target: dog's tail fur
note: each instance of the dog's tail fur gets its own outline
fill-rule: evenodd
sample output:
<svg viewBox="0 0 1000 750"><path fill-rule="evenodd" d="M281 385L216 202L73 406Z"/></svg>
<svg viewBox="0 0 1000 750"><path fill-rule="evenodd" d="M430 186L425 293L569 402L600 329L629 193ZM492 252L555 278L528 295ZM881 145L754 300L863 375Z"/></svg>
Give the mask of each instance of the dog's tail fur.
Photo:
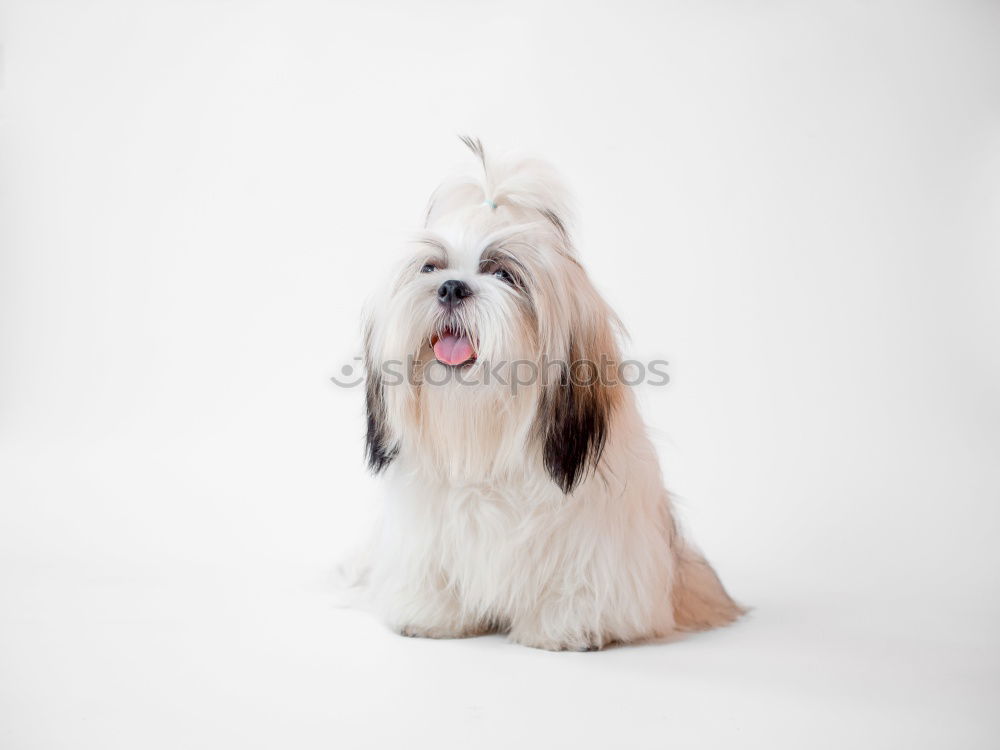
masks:
<svg viewBox="0 0 1000 750"><path fill-rule="evenodd" d="M679 540L675 561L675 578L673 590L673 602L675 625L678 630L687 631L705 630L730 624L746 613L747 609L734 601L726 591L715 571L702 555L683 540Z"/></svg>

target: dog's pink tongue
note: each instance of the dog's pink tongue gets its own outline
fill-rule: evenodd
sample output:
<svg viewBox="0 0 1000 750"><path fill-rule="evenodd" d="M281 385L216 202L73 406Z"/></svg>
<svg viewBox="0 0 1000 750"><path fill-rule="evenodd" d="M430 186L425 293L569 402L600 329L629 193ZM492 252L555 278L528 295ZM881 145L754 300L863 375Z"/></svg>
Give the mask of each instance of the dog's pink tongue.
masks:
<svg viewBox="0 0 1000 750"><path fill-rule="evenodd" d="M440 362L450 365L460 365L473 357L473 346L467 337L448 332L441 335L434 345L434 352L436 357Z"/></svg>

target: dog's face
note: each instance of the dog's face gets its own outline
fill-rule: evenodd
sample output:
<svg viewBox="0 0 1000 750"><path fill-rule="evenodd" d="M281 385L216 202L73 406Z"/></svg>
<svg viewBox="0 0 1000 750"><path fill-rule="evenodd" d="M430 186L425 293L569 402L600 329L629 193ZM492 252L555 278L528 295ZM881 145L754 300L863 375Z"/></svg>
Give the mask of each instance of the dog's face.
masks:
<svg viewBox="0 0 1000 750"><path fill-rule="evenodd" d="M434 387L444 387L451 383L482 383L486 368L522 360L534 360L538 352L543 320L549 312L545 309L543 288L552 284L551 271L543 264L545 237L538 227L498 227L486 207L484 213L470 210L416 239L409 257L397 272L384 308L386 329L381 343L383 356L414 361L417 378Z"/></svg>
<svg viewBox="0 0 1000 750"><path fill-rule="evenodd" d="M514 471L544 471L568 493L600 456L612 412L619 398L618 388L596 378L572 378L574 363L618 363L613 317L575 258L563 219L557 211L562 204L549 176L538 178L539 164L519 162L504 183L485 186L468 180L445 186L434 195L425 228L374 305L366 326L366 347L369 463L375 471L384 468L403 450L421 468L451 481L489 481Z"/></svg>

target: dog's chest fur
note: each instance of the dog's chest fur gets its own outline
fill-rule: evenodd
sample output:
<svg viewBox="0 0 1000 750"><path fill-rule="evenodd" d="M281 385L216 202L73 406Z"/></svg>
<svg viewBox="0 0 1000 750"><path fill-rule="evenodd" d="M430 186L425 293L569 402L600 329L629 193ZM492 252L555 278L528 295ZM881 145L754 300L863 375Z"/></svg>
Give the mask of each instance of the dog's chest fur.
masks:
<svg viewBox="0 0 1000 750"><path fill-rule="evenodd" d="M457 602L463 613L500 626L555 603L580 599L617 600L625 594L624 589L644 588L643 595L652 607L664 600L668 589L668 517L657 501L656 475L631 465L636 453L614 445L606 452L601 468L570 495L563 494L541 467L499 480L480 482L434 479L402 459L391 477L379 558L386 563L400 589L432 581L436 589Z"/></svg>
<svg viewBox="0 0 1000 750"><path fill-rule="evenodd" d="M545 475L493 483L437 483L409 492L398 498L406 506L396 508L406 519L409 532L414 534L416 527L423 538L415 547L416 564L435 577L462 600L463 606L500 616L512 603L541 595L546 587L545 581L556 571L538 567L538 562L552 554L552 545L564 543L567 526L581 524L581 518L570 509L578 504L575 498L566 498Z"/></svg>

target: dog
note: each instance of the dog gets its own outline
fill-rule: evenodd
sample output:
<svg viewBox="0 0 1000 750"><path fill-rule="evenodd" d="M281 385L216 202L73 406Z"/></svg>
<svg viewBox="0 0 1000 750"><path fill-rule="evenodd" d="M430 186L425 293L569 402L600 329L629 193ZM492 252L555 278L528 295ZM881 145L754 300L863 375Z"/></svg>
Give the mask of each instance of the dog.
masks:
<svg viewBox="0 0 1000 750"><path fill-rule="evenodd" d="M535 159L489 159L478 139L462 138L476 158L476 171L444 182L431 197L424 226L406 256L369 305L364 324L368 466L387 480L382 514L361 575L366 600L394 631L407 636L449 639L504 632L512 642L541 649L583 651L726 625L746 611L728 595L712 567L679 530L652 446L630 389L612 374L620 363L621 324L592 284L574 249L568 195L550 165Z"/></svg>

